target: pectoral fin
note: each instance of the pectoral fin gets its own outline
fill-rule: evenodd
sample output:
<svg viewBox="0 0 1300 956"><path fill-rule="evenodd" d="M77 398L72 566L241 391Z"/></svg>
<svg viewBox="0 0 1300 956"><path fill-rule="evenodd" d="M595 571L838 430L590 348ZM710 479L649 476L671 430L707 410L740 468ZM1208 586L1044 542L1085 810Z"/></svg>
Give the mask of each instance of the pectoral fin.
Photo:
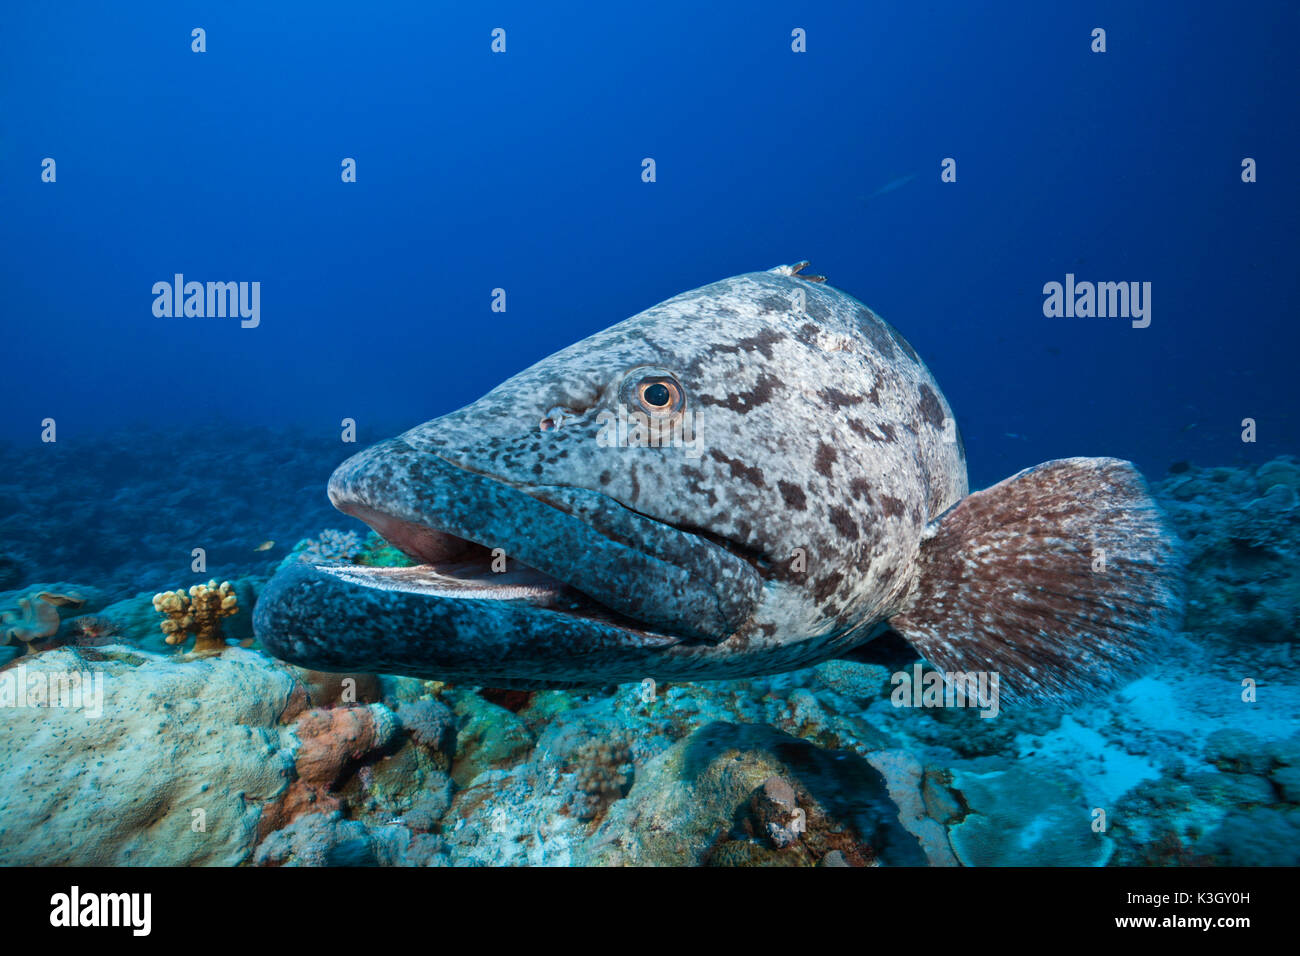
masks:
<svg viewBox="0 0 1300 956"><path fill-rule="evenodd" d="M998 672L1003 692L1010 698L1065 704L1131 673L1158 652L1160 642L1181 620L1181 564L1178 543L1133 464L1112 458L1073 458L1046 462L962 499L928 527L920 554L921 572L910 609L890 618L889 624L932 664L946 672Z"/></svg>

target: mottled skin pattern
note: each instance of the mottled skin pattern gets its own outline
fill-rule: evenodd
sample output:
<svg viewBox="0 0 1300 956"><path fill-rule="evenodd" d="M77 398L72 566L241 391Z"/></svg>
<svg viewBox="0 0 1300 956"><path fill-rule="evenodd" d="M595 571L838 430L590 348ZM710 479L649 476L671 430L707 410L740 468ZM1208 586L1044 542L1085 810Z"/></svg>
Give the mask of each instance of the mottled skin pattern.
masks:
<svg viewBox="0 0 1300 956"><path fill-rule="evenodd" d="M925 364L895 330L850 295L797 274L798 266L736 276L674 297L546 358L463 409L417 427L344 462L330 482L335 504L426 555L442 553L447 539L411 537L418 526L498 548L600 603L574 618L559 599L475 602L372 588L303 568L273 582L258 608L258 633L273 653L324 669L373 669L515 686L721 678L790 669L838 655L875 635L878 624L914 605L925 527L968 493L964 451L947 403ZM681 448L602 445L603 413L613 413L648 375L667 375L681 385L683 410L700 442L692 454ZM504 654L500 627L511 628L510 653ZM539 428L559 408L560 428Z"/></svg>
<svg viewBox="0 0 1300 956"><path fill-rule="evenodd" d="M1038 696L1061 700L1078 700L1159 651L1159 636L1177 627L1182 601L1179 570L1182 556L1143 480L1130 463L1111 458L1072 458L1043 463L965 498L926 532L917 591L925 598L890 620L933 665L946 672L974 669L998 671L1010 697Z"/></svg>
<svg viewBox="0 0 1300 956"><path fill-rule="evenodd" d="M766 596L753 617L719 645L674 646L671 676L718 676L794 666L826 656L864 636L861 629L896 610L912 581L909 571L924 524L967 493L966 467L961 442L944 441L944 421L952 415L931 373L896 331L848 294L781 271L739 275L675 297L532 366L466 408L402 435L413 448L436 453L459 465L537 490L574 487L596 490L639 513L681 529L701 529L739 545L758 559ZM691 460L678 448L599 447L597 411L616 408L625 372L643 365L674 372L687 391L687 407L695 412L704 454ZM541 432L536 424L556 405L581 416L557 430ZM791 572L791 557L797 548L806 550L806 573ZM805 310L795 311L796 291L804 293Z"/></svg>

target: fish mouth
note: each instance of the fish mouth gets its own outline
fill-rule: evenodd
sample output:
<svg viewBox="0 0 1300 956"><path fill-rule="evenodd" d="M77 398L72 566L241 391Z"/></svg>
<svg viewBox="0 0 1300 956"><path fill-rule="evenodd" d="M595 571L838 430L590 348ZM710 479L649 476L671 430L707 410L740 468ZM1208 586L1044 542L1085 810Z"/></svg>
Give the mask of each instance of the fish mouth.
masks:
<svg viewBox="0 0 1300 956"><path fill-rule="evenodd" d="M329 497L338 509L361 520L418 564L413 567L385 568L354 565L300 565L280 571L260 596L253 625L264 646L277 657L324 670L359 669L534 687L586 673L637 681L654 672L654 662L676 645L718 644L749 621L762 596L763 581L754 565L719 542L634 511L604 494L579 487L518 485L393 438L345 460L330 478Z"/></svg>
<svg viewBox="0 0 1300 956"><path fill-rule="evenodd" d="M486 545L389 514L360 503L344 501L335 503L340 510L366 523L386 541L417 564L413 567L394 568L347 566L324 569L361 582L374 578L376 585L424 593L490 600L525 600L544 606L556 603L566 588L563 583L544 573L509 558L503 553L496 555Z"/></svg>
<svg viewBox="0 0 1300 956"><path fill-rule="evenodd" d="M360 518L425 570L407 576L354 574L356 580L383 582L380 586L414 587L428 593L471 589L485 598L520 599L558 608L576 592L606 612L638 623L642 629L687 640L715 643L727 638L749 618L759 600L762 582L754 567L718 543L634 511L600 492L568 486L520 486L435 453L418 450L400 438L375 445L343 463L330 479L329 497L342 512Z"/></svg>
<svg viewBox="0 0 1300 956"><path fill-rule="evenodd" d="M362 521L416 564L409 567L378 567L358 565L321 565L317 570L358 586L452 600L520 602L556 613L604 622L620 629L631 643L657 647L679 642L680 638L647 630L644 624L608 608L562 581L480 543L404 519L355 502L336 502L338 509Z"/></svg>

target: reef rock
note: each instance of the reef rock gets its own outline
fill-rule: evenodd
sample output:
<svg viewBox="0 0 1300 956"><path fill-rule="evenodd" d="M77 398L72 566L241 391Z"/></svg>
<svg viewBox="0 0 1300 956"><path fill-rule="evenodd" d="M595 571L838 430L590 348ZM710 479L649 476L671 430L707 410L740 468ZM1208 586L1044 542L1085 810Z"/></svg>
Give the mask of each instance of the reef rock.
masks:
<svg viewBox="0 0 1300 956"><path fill-rule="evenodd" d="M1153 485L1153 490L1185 544L1187 563L1187 625L1190 630L1242 642L1293 643L1300 639L1300 509L1300 468L1291 457L1281 457L1252 470L1236 468L1190 468Z"/></svg>
<svg viewBox="0 0 1300 956"><path fill-rule="evenodd" d="M359 821L344 819L339 810L331 813L316 813L302 816L289 826L271 835L258 848L255 861L260 866L434 866L449 865L445 843L440 837L412 831L398 824L380 828L371 828Z"/></svg>
<svg viewBox="0 0 1300 956"><path fill-rule="evenodd" d="M1112 841L1103 833L1092 830L1093 819L1081 796L1067 779L1032 772L1012 764L1008 769L982 773L954 771L952 785L969 811L950 831L951 845L962 863L969 866L1103 866L1113 851Z"/></svg>
<svg viewBox="0 0 1300 956"><path fill-rule="evenodd" d="M899 824L897 806L890 800L883 777L859 756L847 751L829 751L766 726L715 722L696 731L647 763L626 798L613 803L604 822L578 855L577 862L604 865L700 865L741 866L919 864L926 862L916 839Z"/></svg>
<svg viewBox="0 0 1300 956"><path fill-rule="evenodd" d="M13 865L236 865L251 858L263 805L286 790L292 765L291 741L277 723L298 682L290 669L238 647L202 660L184 660L118 645L96 648L59 648L25 658L0 672L0 697L23 687L25 699L9 698L0 713L6 745L0 752L0 843L5 849L4 862Z"/></svg>
<svg viewBox="0 0 1300 956"><path fill-rule="evenodd" d="M457 734L457 756L452 768L452 777L461 788L468 787L482 774L493 769L520 762L534 746L535 740L523 720L509 710L489 702L475 693L456 695L454 709L459 722Z"/></svg>

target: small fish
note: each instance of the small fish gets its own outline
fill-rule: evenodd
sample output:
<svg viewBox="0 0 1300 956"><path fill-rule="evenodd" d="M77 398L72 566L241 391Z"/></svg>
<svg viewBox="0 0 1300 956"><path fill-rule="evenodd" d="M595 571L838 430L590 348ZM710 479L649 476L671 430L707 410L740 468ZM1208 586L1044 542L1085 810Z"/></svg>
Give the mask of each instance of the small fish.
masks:
<svg viewBox="0 0 1300 956"><path fill-rule="evenodd" d="M263 552L271 550L275 544L275 540L266 540L260 544L255 548L255 552Z"/></svg>
<svg viewBox="0 0 1300 956"><path fill-rule="evenodd" d="M1134 465L1114 458L1067 458L1031 468L970 494L964 446L952 412L929 369L899 333L854 297L801 274L802 264L741 275L685 292L544 359L463 408L353 455L329 479L330 500L419 563L405 568L293 564L278 572L259 597L253 625L264 649L285 660L318 670L393 673L517 689L733 678L795 669L847 654L890 629L949 676L997 672L1003 698L1062 703L1088 696L1153 657L1181 615L1176 542Z"/></svg>
<svg viewBox="0 0 1300 956"><path fill-rule="evenodd" d="M890 181L863 199L864 203L877 197L900 188L908 183L915 178L916 174L913 173L897 178Z"/></svg>

